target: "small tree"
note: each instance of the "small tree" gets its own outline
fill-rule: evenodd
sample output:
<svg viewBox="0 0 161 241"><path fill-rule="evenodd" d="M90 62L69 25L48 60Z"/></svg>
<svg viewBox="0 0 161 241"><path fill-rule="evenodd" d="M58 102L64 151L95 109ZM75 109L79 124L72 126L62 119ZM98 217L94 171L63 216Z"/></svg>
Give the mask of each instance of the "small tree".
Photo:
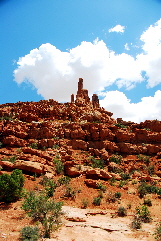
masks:
<svg viewBox="0 0 161 241"><path fill-rule="evenodd" d="M21 197L22 193L22 191L24 183L24 177L21 170L16 169L10 174L12 175L6 174L2 174L0 177L0 201L8 202L12 202L17 200Z"/></svg>
<svg viewBox="0 0 161 241"><path fill-rule="evenodd" d="M28 192L24 201L22 205L22 209L26 211L30 217L31 217L35 220L39 221L42 225L44 229L44 237L46 238L50 238L51 231L54 229L55 230L57 229L60 223L60 216L62 213L62 202L55 202L55 201L51 199L42 192L38 194L32 191L31 191L29 192Z"/></svg>
<svg viewBox="0 0 161 241"><path fill-rule="evenodd" d="M142 222L146 223L150 223L152 219L151 216L150 211L149 211L147 206L146 205L142 205L142 206L136 208L136 211L139 218Z"/></svg>

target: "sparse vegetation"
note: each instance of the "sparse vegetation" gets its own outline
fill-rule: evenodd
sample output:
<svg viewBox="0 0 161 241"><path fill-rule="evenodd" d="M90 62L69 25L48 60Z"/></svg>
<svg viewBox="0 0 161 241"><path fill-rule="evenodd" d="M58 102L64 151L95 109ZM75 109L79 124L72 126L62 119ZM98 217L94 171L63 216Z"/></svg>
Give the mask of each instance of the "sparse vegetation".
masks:
<svg viewBox="0 0 161 241"><path fill-rule="evenodd" d="M76 190L75 190L69 185L67 185L66 188L64 195L64 197L66 197L74 199L76 196Z"/></svg>
<svg viewBox="0 0 161 241"><path fill-rule="evenodd" d="M148 206L152 206L152 201L149 199L144 199L144 200L143 204Z"/></svg>
<svg viewBox="0 0 161 241"><path fill-rule="evenodd" d="M13 157L7 157L9 158L4 157L4 158L0 160L2 161L8 161L12 163L14 163L16 161L17 157L15 156L11 156Z"/></svg>
<svg viewBox="0 0 161 241"><path fill-rule="evenodd" d="M64 184L66 185L69 184L69 183L71 179L71 178L67 176L63 176L58 179L58 183L61 185L65 185Z"/></svg>
<svg viewBox="0 0 161 241"><path fill-rule="evenodd" d="M100 206L101 202L101 197L99 195L98 197L94 197L93 200L93 204L96 206Z"/></svg>
<svg viewBox="0 0 161 241"><path fill-rule="evenodd" d="M157 225L156 230L155 228L154 236L157 241L161 241L161 223L160 221Z"/></svg>
<svg viewBox="0 0 161 241"><path fill-rule="evenodd" d="M100 182L97 186L97 188L104 192L106 191L107 187L101 183Z"/></svg>
<svg viewBox="0 0 161 241"><path fill-rule="evenodd" d="M142 225L142 223L140 219L137 215L135 215L133 220L131 224L131 228L136 229L141 229Z"/></svg>
<svg viewBox="0 0 161 241"><path fill-rule="evenodd" d="M56 158L54 159L55 169L55 170L57 174L62 174L64 171L64 165L62 161L60 159Z"/></svg>
<svg viewBox="0 0 161 241"><path fill-rule="evenodd" d="M83 198L82 201L82 208L87 208L87 207L89 204L89 200L87 198Z"/></svg>
<svg viewBox="0 0 161 241"><path fill-rule="evenodd" d="M30 144L30 148L34 149L38 149L38 144L35 142L34 142Z"/></svg>
<svg viewBox="0 0 161 241"><path fill-rule="evenodd" d="M95 159L93 156L91 159L92 164L90 165L94 168L97 168L104 169L105 163L106 162L102 159Z"/></svg>
<svg viewBox="0 0 161 241"><path fill-rule="evenodd" d="M110 162L113 162L117 164L120 164L122 160L122 156L117 154L112 155L109 159Z"/></svg>
<svg viewBox="0 0 161 241"><path fill-rule="evenodd" d="M121 206L120 206L117 211L117 215L120 217L128 216L127 215L127 209L125 207Z"/></svg>

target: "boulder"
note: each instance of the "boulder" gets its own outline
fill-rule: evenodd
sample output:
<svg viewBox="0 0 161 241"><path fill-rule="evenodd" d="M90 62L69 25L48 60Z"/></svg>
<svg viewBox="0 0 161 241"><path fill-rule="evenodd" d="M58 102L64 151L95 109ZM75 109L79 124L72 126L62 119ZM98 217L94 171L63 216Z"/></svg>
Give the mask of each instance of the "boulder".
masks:
<svg viewBox="0 0 161 241"><path fill-rule="evenodd" d="M35 173L40 174L44 174L44 165L36 162L29 161L19 160L18 160L14 163L13 168L14 168L26 171Z"/></svg>

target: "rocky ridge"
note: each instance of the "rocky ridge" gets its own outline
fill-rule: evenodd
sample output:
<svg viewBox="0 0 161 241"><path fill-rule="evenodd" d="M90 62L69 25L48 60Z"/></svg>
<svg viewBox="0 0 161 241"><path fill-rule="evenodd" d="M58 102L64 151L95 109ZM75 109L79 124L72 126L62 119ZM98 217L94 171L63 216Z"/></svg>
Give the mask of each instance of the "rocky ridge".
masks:
<svg viewBox="0 0 161 241"><path fill-rule="evenodd" d="M44 100L37 102L20 102L13 104L6 104L0 105L0 141L1 145L0 154L0 165L5 169L18 168L39 174L49 172L53 173L54 168L53 159L58 153L65 165L67 174L71 176L76 176L91 172L91 168L83 168L84 165L87 161L87 157L92 156L103 159L107 166L106 174L102 175L102 179L109 179L112 173L107 173L111 170L109 159L113 154L118 154L124 156L122 161L123 169L129 172L142 167L144 163L140 162L137 155L148 155L151 159L151 164L155 166L155 174L161 178L161 122L157 120L143 122L139 124L130 122L126 122L119 118L116 120L112 118L112 114L100 107L98 97L94 94L91 102L88 96L88 91L83 89L83 79L79 78L78 89L75 102L74 95L71 95L71 102L62 104L52 100ZM11 164L6 158L16 156L16 161ZM79 150L79 159L74 156L74 150ZM77 165L82 165L82 170L78 172ZM147 170L142 170L142 175L148 175ZM101 177L100 174L94 176Z"/></svg>

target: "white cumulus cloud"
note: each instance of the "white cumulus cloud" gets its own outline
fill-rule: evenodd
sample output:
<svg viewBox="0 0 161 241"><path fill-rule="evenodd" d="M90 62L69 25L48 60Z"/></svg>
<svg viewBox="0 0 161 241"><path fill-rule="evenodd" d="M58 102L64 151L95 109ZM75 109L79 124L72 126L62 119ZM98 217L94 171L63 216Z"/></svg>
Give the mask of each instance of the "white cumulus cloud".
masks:
<svg viewBox="0 0 161 241"><path fill-rule="evenodd" d="M144 97L142 98L140 102L136 103L131 103L131 102L126 96L123 92L117 91L110 91L105 93L105 97L102 101L101 99L100 102L101 106L115 114L112 117L117 118L121 117L126 121L132 121L136 123L140 123L142 121L148 120L152 120L156 119L160 120L161 114L161 107L160 109L161 103L161 91L159 90L157 91L156 91L154 96Z"/></svg>
<svg viewBox="0 0 161 241"><path fill-rule="evenodd" d="M18 60L18 67L14 72L15 81L20 84L24 81L31 83L37 90L38 94L42 95L46 99L52 98L61 101L69 101L69 97L71 93L76 93L77 87L77 82L80 77L84 79L84 88L88 89L91 96L95 91L100 91L114 83L120 87L124 86L129 89L133 87L136 82L142 81L142 77L140 74L140 68L139 66L133 57L124 53L118 55L108 49L106 45L103 41L95 40L94 43L84 41L78 46L72 49L67 52L63 52L59 50L54 46L48 43L40 46L39 49L34 49L30 51L31 52Z"/></svg>
<svg viewBox="0 0 161 241"><path fill-rule="evenodd" d="M120 33L124 33L125 30L125 26L123 26L119 24L114 27L109 29L109 32L115 32Z"/></svg>
<svg viewBox="0 0 161 241"><path fill-rule="evenodd" d="M140 102L135 104L128 100L124 93L119 91L103 92L106 87L114 84L118 86L118 88L124 87L128 89L134 88L136 84L146 80L142 76L142 72L144 71L146 75L147 86L150 88L155 86L161 83L161 19L151 26L139 37L143 43L142 48L142 53L136 56L136 58L126 53L117 54L113 51L109 50L104 41L96 39L93 43L84 41L79 45L69 50L64 52L58 49L54 46L48 43L42 44L39 48L31 50L28 54L18 59L17 66L14 72L14 79L19 85L23 82L27 82L31 84L37 89L37 93L41 95L45 99L54 99L60 102L65 102L70 101L70 96L72 93L76 94L78 78L84 78L84 88L88 89L90 97L94 93L98 93L104 97L104 99L100 101L102 106L113 113L115 118L121 117L125 120L131 120L137 122L147 119L160 119L161 113L160 109L161 99L161 93L158 89L154 96L143 97ZM124 31L125 27L118 25L113 28L119 32ZM125 47L127 50L128 46L126 43Z"/></svg>

